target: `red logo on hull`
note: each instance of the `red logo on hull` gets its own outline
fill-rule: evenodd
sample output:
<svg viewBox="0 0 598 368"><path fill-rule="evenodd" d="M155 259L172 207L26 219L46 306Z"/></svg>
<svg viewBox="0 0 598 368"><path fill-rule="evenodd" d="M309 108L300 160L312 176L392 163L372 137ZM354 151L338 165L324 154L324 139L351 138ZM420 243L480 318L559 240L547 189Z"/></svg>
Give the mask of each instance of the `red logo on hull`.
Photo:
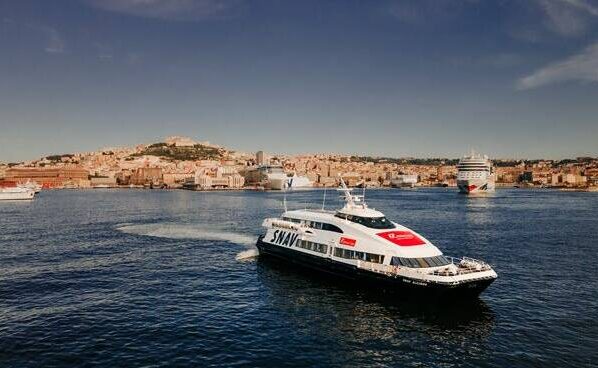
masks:
<svg viewBox="0 0 598 368"><path fill-rule="evenodd" d="M341 237L339 243L340 241L340 244L348 246L355 246L357 241L354 239L343 237Z"/></svg>
<svg viewBox="0 0 598 368"><path fill-rule="evenodd" d="M389 231L387 232L378 233L377 235L397 245L402 246L414 246L426 244L423 240L416 235L409 231Z"/></svg>

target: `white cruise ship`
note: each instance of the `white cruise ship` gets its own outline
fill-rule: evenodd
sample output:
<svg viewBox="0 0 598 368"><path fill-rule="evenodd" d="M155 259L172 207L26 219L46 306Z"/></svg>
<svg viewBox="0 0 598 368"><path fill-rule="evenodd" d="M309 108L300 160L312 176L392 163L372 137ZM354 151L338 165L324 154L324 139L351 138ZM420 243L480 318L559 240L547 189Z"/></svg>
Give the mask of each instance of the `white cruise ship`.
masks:
<svg viewBox="0 0 598 368"><path fill-rule="evenodd" d="M291 189L304 188L308 188L313 187L313 183L306 177L302 176L298 176L295 174L292 176L287 176L286 174L282 176L269 177L269 185L270 189L280 190Z"/></svg>
<svg viewBox="0 0 598 368"><path fill-rule="evenodd" d="M461 193L470 194L493 192L495 189L495 176L494 169L491 162L487 156L476 155L473 151L470 155L462 158L457 165L457 185Z"/></svg>
<svg viewBox="0 0 598 368"><path fill-rule="evenodd" d="M7 188L0 188L0 200L30 200L34 198L35 192L33 189L24 188L20 187L9 187Z"/></svg>
<svg viewBox="0 0 598 368"><path fill-rule="evenodd" d="M261 180L265 182L265 187L272 190L281 190L313 187L313 183L307 177L294 174L291 176L284 172L282 166L276 165L261 165L256 170Z"/></svg>
<svg viewBox="0 0 598 368"><path fill-rule="evenodd" d="M382 213L366 206L363 196L353 195L341 179L342 190L346 203L344 207L336 211L314 210L301 210L285 211L280 218L267 218L262 222L267 232L257 240L260 257L286 262L340 277L353 284L367 284L375 288L398 292L398 296L402 298L411 293L421 297L458 298L476 297L497 278L496 272L485 262L465 257L460 259L444 256L440 250L424 237L410 229L386 218Z"/></svg>

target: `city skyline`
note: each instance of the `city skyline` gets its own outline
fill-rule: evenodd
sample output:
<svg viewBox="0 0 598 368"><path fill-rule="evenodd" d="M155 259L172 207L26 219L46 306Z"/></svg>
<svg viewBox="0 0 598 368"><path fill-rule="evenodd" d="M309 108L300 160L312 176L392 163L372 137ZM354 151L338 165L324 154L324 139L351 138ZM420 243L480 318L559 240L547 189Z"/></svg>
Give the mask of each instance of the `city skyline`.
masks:
<svg viewBox="0 0 598 368"><path fill-rule="evenodd" d="M598 3L580 0L555 0L482 2L478 1L348 1L314 2L218 0L137 1L131 0L66 0L51 2L29 0L18 2L0 2L0 68L3 82L0 86L0 161L9 162L34 159L53 154L93 151L105 146L123 146L160 141L163 137L177 133L245 152L263 151L290 154L327 152L392 157L460 157L472 148L496 158L554 159L598 155L598 83Z"/></svg>

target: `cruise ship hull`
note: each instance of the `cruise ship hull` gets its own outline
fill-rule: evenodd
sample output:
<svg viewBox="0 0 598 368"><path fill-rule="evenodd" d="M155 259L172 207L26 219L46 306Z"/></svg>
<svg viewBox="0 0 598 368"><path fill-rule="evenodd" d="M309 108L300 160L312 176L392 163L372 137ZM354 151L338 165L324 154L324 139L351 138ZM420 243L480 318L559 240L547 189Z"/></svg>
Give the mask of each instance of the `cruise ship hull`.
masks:
<svg viewBox="0 0 598 368"><path fill-rule="evenodd" d="M359 285L365 287L374 287L393 294L402 299L416 298L447 299L459 300L476 297L482 292L493 282L495 278L488 278L470 281L455 285L450 285L431 283L399 276L393 277L360 269L355 266L327 258L296 251L290 248L273 245L263 241L261 236L256 243L260 253L260 260L262 257L275 261L282 262L309 270L334 276L338 280L349 281L354 285Z"/></svg>
<svg viewBox="0 0 598 368"><path fill-rule="evenodd" d="M490 180L481 180L470 179L466 180L457 180L457 184L460 193L467 194L486 193L490 192L494 192L495 188L494 182Z"/></svg>
<svg viewBox="0 0 598 368"><path fill-rule="evenodd" d="M301 188L309 188L314 186L307 177L297 176L291 177L287 177L286 175L282 177L269 177L269 188L274 190L296 189Z"/></svg>

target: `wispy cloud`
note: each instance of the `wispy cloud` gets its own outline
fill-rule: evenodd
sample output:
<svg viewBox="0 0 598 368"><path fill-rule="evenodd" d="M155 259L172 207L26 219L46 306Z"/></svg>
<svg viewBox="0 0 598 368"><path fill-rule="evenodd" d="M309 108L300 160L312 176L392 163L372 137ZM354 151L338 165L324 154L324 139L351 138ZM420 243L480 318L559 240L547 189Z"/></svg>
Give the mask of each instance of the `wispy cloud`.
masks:
<svg viewBox="0 0 598 368"><path fill-rule="evenodd" d="M597 23L595 17L598 17L598 8L589 3L584 0L536 0L536 2L545 14L547 27L557 33L564 36L578 36L587 32L587 30Z"/></svg>
<svg viewBox="0 0 598 368"><path fill-rule="evenodd" d="M598 82L598 41L578 54L570 57L568 59L550 64L536 71L529 75L518 80L517 85L518 89L523 90L535 88L553 83L574 80L590 82Z"/></svg>
<svg viewBox="0 0 598 368"><path fill-rule="evenodd" d="M184 21L194 21L210 19L226 18L235 15L244 0L83 0L98 9L135 16L165 20Z"/></svg>
<svg viewBox="0 0 598 368"><path fill-rule="evenodd" d="M403 23L414 25L423 25L433 23L441 23L453 20L460 15L466 6L477 3L477 0L461 0L457 1L453 0L396 0L389 3L388 9L388 13Z"/></svg>
<svg viewBox="0 0 598 368"><path fill-rule="evenodd" d="M2 24L15 29L26 30L33 32L44 39L42 49L47 53L56 54L66 52L66 41L58 30L52 27L37 24L21 22L8 18L2 18Z"/></svg>
<svg viewBox="0 0 598 368"><path fill-rule="evenodd" d="M46 33L47 37L48 37L46 45L44 49L47 53L64 53L66 49L66 43L60 34L56 29L49 27L40 27L41 30Z"/></svg>

